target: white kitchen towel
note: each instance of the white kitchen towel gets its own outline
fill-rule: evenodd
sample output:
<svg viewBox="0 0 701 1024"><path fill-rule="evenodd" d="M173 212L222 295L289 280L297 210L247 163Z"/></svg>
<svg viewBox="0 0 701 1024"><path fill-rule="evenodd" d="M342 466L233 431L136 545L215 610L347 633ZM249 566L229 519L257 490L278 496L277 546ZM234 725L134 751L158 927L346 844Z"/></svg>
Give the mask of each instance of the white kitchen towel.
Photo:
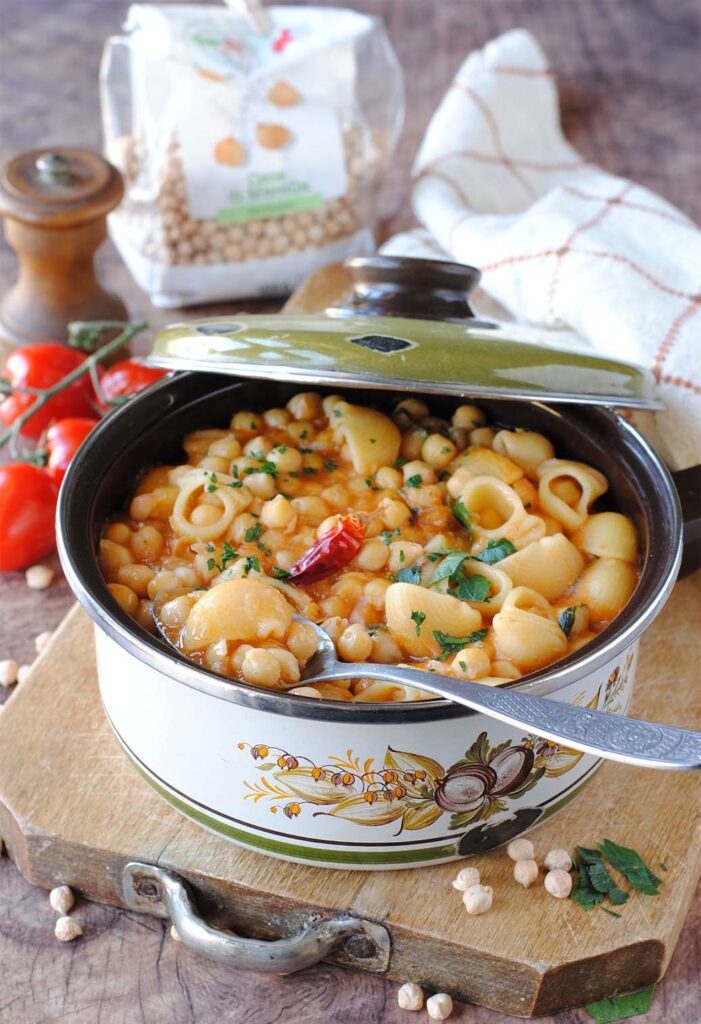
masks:
<svg viewBox="0 0 701 1024"><path fill-rule="evenodd" d="M383 246L382 252L453 259L482 268L482 289L517 320L576 331L576 348L584 344L607 356L637 363L651 370L667 409L656 416L656 440L674 469L701 462L701 231L678 209L648 190L587 163L562 135L556 86L540 46L529 32L519 29L502 35L466 59L430 122L414 165L413 209L425 229L396 236Z"/></svg>

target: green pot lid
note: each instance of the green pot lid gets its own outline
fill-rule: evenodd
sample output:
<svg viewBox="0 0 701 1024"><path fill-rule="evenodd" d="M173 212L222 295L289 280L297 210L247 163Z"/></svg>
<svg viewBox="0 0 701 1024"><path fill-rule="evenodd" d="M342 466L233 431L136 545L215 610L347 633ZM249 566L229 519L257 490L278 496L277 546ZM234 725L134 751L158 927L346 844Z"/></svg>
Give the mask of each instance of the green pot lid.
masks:
<svg viewBox="0 0 701 1024"><path fill-rule="evenodd" d="M157 334L149 363L170 369L225 373L237 376L337 387L350 386L480 397L497 397L650 409L662 407L654 395L654 380L648 372L633 365L587 354L544 347L532 341L515 340L521 337L537 338L537 332L510 324L490 324L480 321L449 322L380 316L331 316L324 314L243 315L210 318L173 325Z"/></svg>

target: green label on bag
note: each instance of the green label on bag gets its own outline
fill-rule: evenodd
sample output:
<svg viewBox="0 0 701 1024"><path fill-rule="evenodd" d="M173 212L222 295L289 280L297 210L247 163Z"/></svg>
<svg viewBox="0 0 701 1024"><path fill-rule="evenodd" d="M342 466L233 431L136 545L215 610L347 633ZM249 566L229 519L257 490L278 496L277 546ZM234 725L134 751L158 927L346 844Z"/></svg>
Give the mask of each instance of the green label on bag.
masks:
<svg viewBox="0 0 701 1024"><path fill-rule="evenodd" d="M223 208L218 212L217 220L220 225L242 222L250 220L272 218L282 216L286 214L317 210L321 208L324 201L320 193L309 193L304 195L292 196L262 203L251 203Z"/></svg>

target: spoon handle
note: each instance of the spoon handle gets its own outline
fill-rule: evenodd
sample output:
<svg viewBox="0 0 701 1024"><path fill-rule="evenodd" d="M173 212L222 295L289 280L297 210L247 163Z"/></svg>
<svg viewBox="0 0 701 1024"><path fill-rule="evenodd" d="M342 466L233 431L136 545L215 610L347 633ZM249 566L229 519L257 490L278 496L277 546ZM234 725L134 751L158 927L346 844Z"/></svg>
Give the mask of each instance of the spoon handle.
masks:
<svg viewBox="0 0 701 1024"><path fill-rule="evenodd" d="M560 744L609 760L658 769L687 770L701 768L701 733L670 726L653 723L550 699L490 686L433 673L389 665L368 664L354 667L354 674L412 686L448 699L511 725L528 733L533 733ZM333 668L319 673L318 679L349 678L349 666L337 663ZM314 679L304 679L307 684Z"/></svg>

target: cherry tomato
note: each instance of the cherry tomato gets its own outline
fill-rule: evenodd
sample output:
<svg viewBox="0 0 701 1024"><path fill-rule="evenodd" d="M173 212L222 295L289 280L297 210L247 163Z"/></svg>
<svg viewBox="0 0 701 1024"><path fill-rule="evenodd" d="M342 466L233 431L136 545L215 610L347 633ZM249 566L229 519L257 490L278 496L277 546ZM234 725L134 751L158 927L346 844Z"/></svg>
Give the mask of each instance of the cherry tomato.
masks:
<svg viewBox="0 0 701 1024"><path fill-rule="evenodd" d="M291 569L289 579L296 584L307 584L315 582L331 574L349 563L356 555L364 538L365 526L358 516L351 514L341 517L333 527L313 544L298 560Z"/></svg>
<svg viewBox="0 0 701 1024"><path fill-rule="evenodd" d="M34 564L52 551L55 545L55 509L59 486L49 475L37 466L24 462L16 462L0 466L0 571L16 570Z"/></svg>
<svg viewBox="0 0 701 1024"><path fill-rule="evenodd" d="M45 389L50 387L79 366L86 358L85 353L57 344L47 343L26 346L11 353L5 364L3 374L13 386ZM95 396L89 375L85 374L53 397L22 426L21 434L37 439L52 421L69 416L93 416ZM17 391L9 395L0 405L0 419L9 427L35 400L36 396Z"/></svg>
<svg viewBox="0 0 701 1024"><path fill-rule="evenodd" d="M164 377L168 371L149 367L133 359L128 359L116 363L106 370L100 381L101 388L106 399L112 400L116 398L133 394L145 388Z"/></svg>
<svg viewBox="0 0 701 1024"><path fill-rule="evenodd" d="M48 431L46 441L49 456L46 471L59 485L71 460L85 438L100 420L94 418L82 417L74 417L60 420L53 424Z"/></svg>

